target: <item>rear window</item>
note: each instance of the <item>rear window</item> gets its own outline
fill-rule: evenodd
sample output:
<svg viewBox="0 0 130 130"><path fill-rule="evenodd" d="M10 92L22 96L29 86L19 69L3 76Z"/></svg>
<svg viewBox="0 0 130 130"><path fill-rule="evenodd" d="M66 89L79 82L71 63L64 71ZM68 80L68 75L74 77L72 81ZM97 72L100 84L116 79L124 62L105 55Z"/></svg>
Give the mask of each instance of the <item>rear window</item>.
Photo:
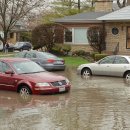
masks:
<svg viewBox="0 0 130 130"><path fill-rule="evenodd" d="M44 52L38 52L39 59L40 58L44 58L42 57L49 58L56 58L58 57L50 53Z"/></svg>
<svg viewBox="0 0 130 130"><path fill-rule="evenodd" d="M23 42L18 42L14 45L17 46L21 46L25 43Z"/></svg>

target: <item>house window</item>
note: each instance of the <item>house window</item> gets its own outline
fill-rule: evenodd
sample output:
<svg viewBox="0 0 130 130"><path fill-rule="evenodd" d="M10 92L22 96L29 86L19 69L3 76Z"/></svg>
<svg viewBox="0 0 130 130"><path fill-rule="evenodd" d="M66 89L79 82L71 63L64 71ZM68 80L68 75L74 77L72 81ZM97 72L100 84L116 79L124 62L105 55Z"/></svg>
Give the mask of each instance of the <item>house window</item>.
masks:
<svg viewBox="0 0 130 130"><path fill-rule="evenodd" d="M87 34L87 29L85 28L75 28L74 31L74 43L77 44L84 44L88 43Z"/></svg>
<svg viewBox="0 0 130 130"><path fill-rule="evenodd" d="M129 49L130 49L130 27L127 27L127 31L126 44L126 48Z"/></svg>
<svg viewBox="0 0 130 130"><path fill-rule="evenodd" d="M10 33L10 38L13 38L14 34L12 33Z"/></svg>
<svg viewBox="0 0 130 130"><path fill-rule="evenodd" d="M112 27L112 33L113 35L117 35L119 32L118 28L114 27L113 29Z"/></svg>
<svg viewBox="0 0 130 130"><path fill-rule="evenodd" d="M87 33L87 28L80 28L74 27L76 28L70 28L72 29L65 30L65 42L67 42L73 44L88 44Z"/></svg>
<svg viewBox="0 0 130 130"><path fill-rule="evenodd" d="M65 42L72 42L72 30L71 29L67 29L66 31L65 29Z"/></svg>

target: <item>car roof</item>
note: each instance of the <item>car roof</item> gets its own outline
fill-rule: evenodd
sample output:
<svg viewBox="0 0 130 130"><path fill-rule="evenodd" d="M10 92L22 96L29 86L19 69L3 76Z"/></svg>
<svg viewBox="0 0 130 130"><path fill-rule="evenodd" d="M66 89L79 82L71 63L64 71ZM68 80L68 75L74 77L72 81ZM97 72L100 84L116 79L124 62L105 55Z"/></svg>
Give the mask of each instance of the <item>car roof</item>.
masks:
<svg viewBox="0 0 130 130"><path fill-rule="evenodd" d="M117 56L126 57L130 57L129 55L108 55L111 56Z"/></svg>
<svg viewBox="0 0 130 130"><path fill-rule="evenodd" d="M0 61L11 62L9 63L13 62L24 61L31 61L29 59L23 58L15 58L9 57L11 58L0 58Z"/></svg>

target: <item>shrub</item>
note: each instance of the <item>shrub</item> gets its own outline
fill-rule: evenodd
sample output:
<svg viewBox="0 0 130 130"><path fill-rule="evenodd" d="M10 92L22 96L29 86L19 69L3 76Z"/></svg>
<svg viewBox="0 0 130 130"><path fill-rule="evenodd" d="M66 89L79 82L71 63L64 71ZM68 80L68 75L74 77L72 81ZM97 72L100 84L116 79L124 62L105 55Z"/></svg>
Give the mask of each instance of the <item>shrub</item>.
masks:
<svg viewBox="0 0 130 130"><path fill-rule="evenodd" d="M77 50L72 53L74 56L81 56L85 55L85 51L83 50Z"/></svg>
<svg viewBox="0 0 130 130"><path fill-rule="evenodd" d="M107 54L95 54L95 61L97 61L109 55Z"/></svg>
<svg viewBox="0 0 130 130"><path fill-rule="evenodd" d="M61 49L61 45L59 44L55 44L52 49L54 51L58 51L59 53Z"/></svg>
<svg viewBox="0 0 130 130"><path fill-rule="evenodd" d="M95 55L100 53L98 52L91 52L90 55L93 59L95 59Z"/></svg>
<svg viewBox="0 0 130 130"><path fill-rule="evenodd" d="M106 33L103 27L99 26L92 26L91 28L90 26L87 32L87 35L88 41L90 45L92 48L100 53L104 50L106 49L106 42L105 44Z"/></svg>
<svg viewBox="0 0 130 130"><path fill-rule="evenodd" d="M77 56L89 56L90 54L90 53L83 50L75 50L77 51L73 51L72 55Z"/></svg>
<svg viewBox="0 0 130 130"><path fill-rule="evenodd" d="M72 51L71 50L71 46L70 45L62 44L55 44L52 49L51 52L52 53L58 55L68 55L68 52Z"/></svg>
<svg viewBox="0 0 130 130"><path fill-rule="evenodd" d="M61 55L61 44L55 44L50 52L56 55Z"/></svg>
<svg viewBox="0 0 130 130"><path fill-rule="evenodd" d="M64 55L68 55L68 54L71 50L71 46L67 44L63 44L61 48L61 51L63 51Z"/></svg>

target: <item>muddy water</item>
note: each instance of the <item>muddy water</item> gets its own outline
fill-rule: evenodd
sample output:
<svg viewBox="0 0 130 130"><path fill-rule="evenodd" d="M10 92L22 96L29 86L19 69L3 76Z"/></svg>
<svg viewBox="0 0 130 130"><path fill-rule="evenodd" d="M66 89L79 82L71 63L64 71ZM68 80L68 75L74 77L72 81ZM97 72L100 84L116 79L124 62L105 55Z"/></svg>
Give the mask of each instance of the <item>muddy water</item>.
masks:
<svg viewBox="0 0 130 130"><path fill-rule="evenodd" d="M130 83L125 81L121 78L109 77L100 77L96 76L83 78L76 74L76 70L70 68L63 72L54 72L59 74L64 75L70 80L72 84L72 88L70 93L59 94L53 95L33 95L29 97L20 97L16 92L10 92L0 91L0 130L130 130Z"/></svg>

